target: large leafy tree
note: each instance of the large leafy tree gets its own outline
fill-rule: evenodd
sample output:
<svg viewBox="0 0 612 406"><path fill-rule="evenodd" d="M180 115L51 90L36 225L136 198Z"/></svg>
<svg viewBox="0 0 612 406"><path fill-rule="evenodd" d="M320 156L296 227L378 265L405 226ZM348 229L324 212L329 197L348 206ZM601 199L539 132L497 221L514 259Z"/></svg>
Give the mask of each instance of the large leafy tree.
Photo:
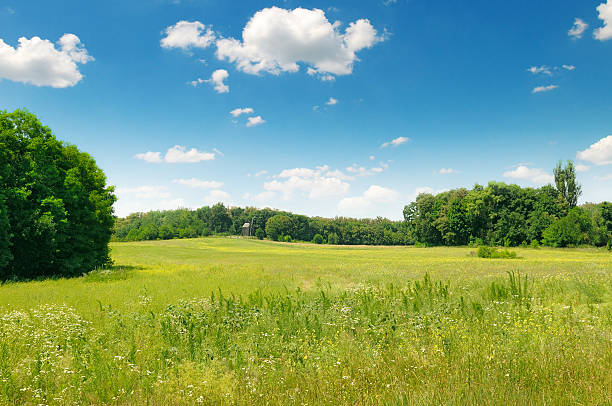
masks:
<svg viewBox="0 0 612 406"><path fill-rule="evenodd" d="M74 146L65 144L55 138L50 129L42 124L33 114L20 110L10 113L0 111L0 279L15 278L28 278L57 275L64 276L75 276L110 262L108 245L114 224L113 205L116 199L112 187L107 187L105 175L88 154L81 152Z"/></svg>

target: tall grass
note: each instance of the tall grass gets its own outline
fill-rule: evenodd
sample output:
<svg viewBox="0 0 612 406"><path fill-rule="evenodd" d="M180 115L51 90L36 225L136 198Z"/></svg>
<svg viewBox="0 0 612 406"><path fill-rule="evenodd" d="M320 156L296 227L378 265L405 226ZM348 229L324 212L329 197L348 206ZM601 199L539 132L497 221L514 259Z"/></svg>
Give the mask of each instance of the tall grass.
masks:
<svg viewBox="0 0 612 406"><path fill-rule="evenodd" d="M609 371L612 366L612 274L601 270L579 274L530 274L520 271L499 272L475 279L448 273L445 278L427 273L403 279L387 278L371 283L347 283L340 290L337 280L316 279L325 272L313 272L309 286L239 289L241 278L231 273L236 289L207 285L181 295L160 296L166 291L180 291L187 286L140 286L138 281L152 282L156 274L144 269L117 268L69 281L51 281L59 290L64 283L78 290L80 301L68 297L31 306L3 306L0 315L0 404L407 404L607 404L612 387ZM0 287L0 296L17 288L44 296L44 283L36 282ZM134 294L114 300L95 298L106 286L115 291L131 284ZM244 245L223 242L213 246L236 254ZM226 264L213 269L218 278L231 270ZM440 252L430 251L432 264L445 257ZM384 257L384 250L365 250L360 253ZM279 246L266 243L260 247L276 250ZM1 296L3 303L11 303L11 297ZM321 264L329 260L321 250ZM155 245L143 245L143 254ZM456 254L444 250L450 261ZM463 262L464 250L455 257ZM259 277L265 279L265 272L259 268Z"/></svg>

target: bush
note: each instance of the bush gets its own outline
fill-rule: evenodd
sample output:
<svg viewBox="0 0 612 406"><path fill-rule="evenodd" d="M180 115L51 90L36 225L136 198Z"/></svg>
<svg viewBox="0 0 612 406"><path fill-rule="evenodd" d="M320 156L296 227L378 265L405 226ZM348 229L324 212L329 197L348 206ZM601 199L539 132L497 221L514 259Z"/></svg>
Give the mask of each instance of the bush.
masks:
<svg viewBox="0 0 612 406"><path fill-rule="evenodd" d="M328 244L335 245L337 245L339 242L339 238L337 234L335 233L330 233L328 236Z"/></svg>
<svg viewBox="0 0 612 406"><path fill-rule="evenodd" d="M290 235L287 235L283 237L283 241L286 242L290 242L288 243L292 242L292 239Z"/></svg>
<svg viewBox="0 0 612 406"><path fill-rule="evenodd" d="M534 239L535 240L532 240L530 244L531 248L538 249L540 248L540 244L539 241Z"/></svg>
<svg viewBox="0 0 612 406"><path fill-rule="evenodd" d="M110 263L108 245L114 226L113 205L116 199L112 187L107 187L105 175L88 154L81 152L74 146L65 144L57 140L48 127L43 126L34 114L19 110L12 113L0 112L0 230L0 280L56 276L76 276Z"/></svg>
<svg viewBox="0 0 612 406"><path fill-rule="evenodd" d="M499 259L503 258L508 259L512 259L517 258L516 252L507 250L507 249L503 250L499 250L496 248L485 246L483 245L478 248L477 255L478 257L483 258Z"/></svg>
<svg viewBox="0 0 612 406"><path fill-rule="evenodd" d="M265 236L265 233L263 229L259 228L258 228L255 233L255 235L259 240L263 240Z"/></svg>
<svg viewBox="0 0 612 406"><path fill-rule="evenodd" d="M323 244L324 240L323 236L320 234L315 234L313 238L312 243L317 244Z"/></svg>

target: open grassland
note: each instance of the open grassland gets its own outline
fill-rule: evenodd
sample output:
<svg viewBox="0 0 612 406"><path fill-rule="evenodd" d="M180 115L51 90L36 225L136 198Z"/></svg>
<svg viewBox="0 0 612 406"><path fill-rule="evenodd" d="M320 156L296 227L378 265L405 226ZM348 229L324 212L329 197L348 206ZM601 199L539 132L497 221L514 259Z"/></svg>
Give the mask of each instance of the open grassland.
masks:
<svg viewBox="0 0 612 406"><path fill-rule="evenodd" d="M469 255L470 248L343 247L290 244L223 238L113 244L112 249L116 267L79 278L6 284L0 287L0 403L5 404L411 404L577 404L611 404L612 380L612 254L598 249L518 249L518 259L484 259Z"/></svg>

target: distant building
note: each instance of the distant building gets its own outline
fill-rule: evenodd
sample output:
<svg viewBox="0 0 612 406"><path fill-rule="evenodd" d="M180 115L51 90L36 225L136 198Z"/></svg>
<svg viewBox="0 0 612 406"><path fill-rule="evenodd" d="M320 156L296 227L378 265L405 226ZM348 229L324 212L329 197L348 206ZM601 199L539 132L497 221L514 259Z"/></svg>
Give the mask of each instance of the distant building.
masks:
<svg viewBox="0 0 612 406"><path fill-rule="evenodd" d="M241 235L246 237L250 237L253 236L253 232L252 231L253 227L252 227L251 223L244 223L242 227L242 231Z"/></svg>

